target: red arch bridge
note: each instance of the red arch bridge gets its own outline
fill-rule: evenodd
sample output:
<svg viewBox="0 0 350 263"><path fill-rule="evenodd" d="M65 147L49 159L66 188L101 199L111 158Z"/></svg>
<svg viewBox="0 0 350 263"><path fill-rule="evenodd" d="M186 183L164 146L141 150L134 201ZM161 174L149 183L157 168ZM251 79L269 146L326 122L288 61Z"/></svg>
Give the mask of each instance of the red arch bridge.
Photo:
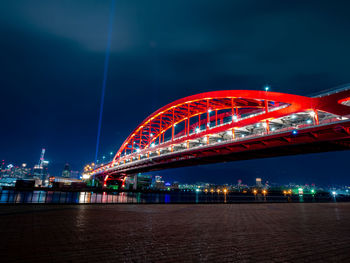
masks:
<svg viewBox="0 0 350 263"><path fill-rule="evenodd" d="M98 166L88 173L106 184L108 180L119 180L133 174L170 168L212 163L299 154L350 149L350 86L314 97L308 97L275 92L244 90L230 90L202 93L177 100L161 108L146 118L143 122L138 125L126 139L110 163Z"/></svg>

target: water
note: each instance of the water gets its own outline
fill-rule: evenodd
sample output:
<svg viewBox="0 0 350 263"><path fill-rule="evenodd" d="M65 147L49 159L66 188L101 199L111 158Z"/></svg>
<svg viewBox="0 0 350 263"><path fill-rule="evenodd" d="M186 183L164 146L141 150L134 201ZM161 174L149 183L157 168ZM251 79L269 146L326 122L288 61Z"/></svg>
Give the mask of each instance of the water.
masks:
<svg viewBox="0 0 350 263"><path fill-rule="evenodd" d="M135 204L158 203L230 203L253 202L319 202L336 201L327 197L317 197L309 195L306 195L301 198L297 195L293 196L280 196L244 195L235 193L221 194L216 193L178 192L113 192L83 192L49 191L28 191L2 190L0 193L0 203L4 204L9 203L14 204L23 203L44 204L42 203L53 204L81 204L128 203Z"/></svg>

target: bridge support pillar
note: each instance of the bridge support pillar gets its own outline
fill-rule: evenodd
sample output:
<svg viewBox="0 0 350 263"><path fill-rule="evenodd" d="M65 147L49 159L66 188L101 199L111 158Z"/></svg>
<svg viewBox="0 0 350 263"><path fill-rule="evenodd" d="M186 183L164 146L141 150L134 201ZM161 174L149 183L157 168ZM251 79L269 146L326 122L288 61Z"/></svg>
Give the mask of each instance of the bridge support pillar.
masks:
<svg viewBox="0 0 350 263"><path fill-rule="evenodd" d="M137 185L138 181L137 183L138 179L138 174L134 174L133 177L134 184L133 185L133 190L137 190Z"/></svg>

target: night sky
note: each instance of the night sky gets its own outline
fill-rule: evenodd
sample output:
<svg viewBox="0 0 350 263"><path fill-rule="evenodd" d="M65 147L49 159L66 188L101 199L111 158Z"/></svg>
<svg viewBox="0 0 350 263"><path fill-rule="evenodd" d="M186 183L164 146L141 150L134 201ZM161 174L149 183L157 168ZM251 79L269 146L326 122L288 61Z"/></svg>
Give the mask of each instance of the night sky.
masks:
<svg viewBox="0 0 350 263"><path fill-rule="evenodd" d="M273 91L307 95L350 82L350 34L349 1L259 0L224 1L188 0L167 1L141 0L116 0L104 112L102 126L100 156L116 150L133 129L147 116L162 106L176 99L202 92L227 89L261 89L267 83ZM74 170L80 170L85 163L93 161L94 157L110 8L110 1L1 0L0 5L0 41L1 127L0 158L8 162L35 164L38 160L42 146L46 149L52 175L57 175L68 161ZM252 183L256 176L275 183L344 184L349 182L348 165L350 151L247 161L177 169L157 172L168 180L187 182L207 181L219 183L235 183L239 178L245 183Z"/></svg>

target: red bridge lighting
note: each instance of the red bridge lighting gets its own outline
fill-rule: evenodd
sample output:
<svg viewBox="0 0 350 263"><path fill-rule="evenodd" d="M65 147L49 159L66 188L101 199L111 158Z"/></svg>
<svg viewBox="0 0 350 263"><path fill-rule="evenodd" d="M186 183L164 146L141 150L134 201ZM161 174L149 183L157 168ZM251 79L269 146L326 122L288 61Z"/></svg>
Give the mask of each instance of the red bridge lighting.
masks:
<svg viewBox="0 0 350 263"><path fill-rule="evenodd" d="M111 162L93 170L93 174L105 181L134 173L200 164L268 157L303 153L350 149L350 88L345 88L339 91L316 97L308 97L275 92L243 90L234 90L207 92L179 99L161 108L149 116L128 136L119 149Z"/></svg>

